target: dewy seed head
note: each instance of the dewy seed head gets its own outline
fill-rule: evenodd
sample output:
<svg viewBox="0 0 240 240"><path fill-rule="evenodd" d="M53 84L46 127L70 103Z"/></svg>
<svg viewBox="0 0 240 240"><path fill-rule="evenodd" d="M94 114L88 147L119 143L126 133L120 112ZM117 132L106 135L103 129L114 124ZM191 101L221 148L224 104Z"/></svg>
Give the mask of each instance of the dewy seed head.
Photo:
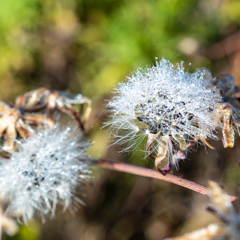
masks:
<svg viewBox="0 0 240 240"><path fill-rule="evenodd" d="M216 119L218 119L218 114L215 107L221 102L221 97L217 89L211 83L212 79L205 78L205 71L198 71L191 73L184 71L183 62L175 66L163 58L161 61L156 61L156 66L148 67L144 69L140 68L128 78L125 83L120 83L116 91L116 96L109 102L108 106L113 114L111 120L105 125L111 125L113 135L119 138L119 142L125 143L129 141L133 145L134 138L137 136L136 130L136 126L140 129L146 129L149 131L141 131L150 134L159 134L159 136L163 136L171 134L175 134L188 139L193 139L200 136L207 138L217 138L213 132L219 125Z"/></svg>
<svg viewBox="0 0 240 240"><path fill-rule="evenodd" d="M25 222L32 218L36 212L42 216L49 213L54 214L57 205L62 205L64 209L70 207L73 199L80 201L75 195L75 188L85 181L89 176L89 171L87 162L82 162L77 159L87 158L85 152L89 145L82 137L78 129L69 127L62 130L57 127L55 127L40 131L35 135L19 143L20 149L12 153L12 157L8 160L2 161L0 171L0 198L4 200L7 204L6 214L18 217Z"/></svg>

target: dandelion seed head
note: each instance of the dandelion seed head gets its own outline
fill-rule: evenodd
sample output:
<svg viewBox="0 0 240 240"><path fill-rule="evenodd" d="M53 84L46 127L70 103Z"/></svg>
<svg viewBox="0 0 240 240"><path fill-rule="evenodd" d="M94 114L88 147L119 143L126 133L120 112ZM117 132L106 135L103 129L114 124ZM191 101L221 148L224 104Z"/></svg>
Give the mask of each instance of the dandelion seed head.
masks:
<svg viewBox="0 0 240 240"><path fill-rule="evenodd" d="M77 160L86 158L85 151L90 144L81 138L77 129L74 130L70 128L59 130L57 126L53 128L39 131L36 135L24 140L20 143L20 150L12 153L10 160L1 161L0 172L0 198L7 202L8 206L6 212L10 215L21 216L24 222L31 220L36 212L43 216L48 213L55 214L56 205L62 205L64 209L69 208L73 199L77 200L74 195L77 186L90 176L87 163Z"/></svg>
<svg viewBox="0 0 240 240"><path fill-rule="evenodd" d="M186 72L183 66L183 62L174 66L171 62L162 58L161 61L156 60L156 66L144 68L138 68L136 72L123 83L119 83L118 88L115 89L116 94L108 105L112 114L112 119L105 125L110 125L111 132L115 137L119 138L119 142L123 143L132 142L136 136L136 129L147 135L159 133L160 136L165 136L174 133L186 139L193 139L201 135L205 138L217 138L213 132L219 125L216 120L218 116L216 109L217 104L221 103L221 97L218 90L211 83L212 79L204 75L209 72L202 70L198 70L193 73Z"/></svg>

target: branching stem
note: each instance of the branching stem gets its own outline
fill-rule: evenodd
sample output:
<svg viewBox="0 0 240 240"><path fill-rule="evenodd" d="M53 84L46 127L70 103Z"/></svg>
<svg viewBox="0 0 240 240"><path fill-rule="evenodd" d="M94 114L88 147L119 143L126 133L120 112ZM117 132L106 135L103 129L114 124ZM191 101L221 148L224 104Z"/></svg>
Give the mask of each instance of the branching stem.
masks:
<svg viewBox="0 0 240 240"><path fill-rule="evenodd" d="M142 176L158 179L172 183L189 189L204 195L208 195L207 188L199 184L193 182L168 173L165 176L155 170L132 165L120 162L105 160L99 159L101 160L91 160L93 164L99 166L103 168L129 173L137 175ZM230 201L232 201L236 200L236 196L230 195L228 195Z"/></svg>

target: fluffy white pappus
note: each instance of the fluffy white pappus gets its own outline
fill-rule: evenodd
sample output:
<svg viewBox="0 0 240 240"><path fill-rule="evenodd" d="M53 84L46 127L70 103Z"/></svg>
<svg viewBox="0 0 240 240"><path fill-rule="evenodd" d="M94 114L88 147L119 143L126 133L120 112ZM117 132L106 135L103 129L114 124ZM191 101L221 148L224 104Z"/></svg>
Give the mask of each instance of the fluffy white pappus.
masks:
<svg viewBox="0 0 240 240"><path fill-rule="evenodd" d="M25 222L34 217L35 213L39 214L43 217L46 214L50 213L54 216L57 205L62 205L64 210L71 206L73 200L81 203L81 200L74 196L76 187L84 183L86 179L90 177L89 165L86 161L82 161L77 159L87 159L85 152L89 145L87 141L83 139L80 131L76 128L73 129L69 127L65 129L60 129L56 127L41 130L35 135L19 143L20 147L18 151L13 152L10 160L1 161L0 170L0 199L4 200L7 204L6 214L17 217Z"/></svg>
<svg viewBox="0 0 240 240"><path fill-rule="evenodd" d="M220 126L219 120L219 114L216 109L221 100L220 92L211 84L212 79L205 76L210 73L203 70L199 70L193 73L186 72L183 66L183 62L174 66L171 62L162 58L161 61L156 60L156 66L148 67L144 69L140 68L128 78L126 82L122 83L115 89L116 95L108 104L109 109L112 114L111 119L105 126L110 126L112 136L119 138L118 142L126 144L128 148L135 145L136 139L140 142L145 137L154 134L159 134L159 136L176 135L188 140L200 137L217 139L214 130Z"/></svg>

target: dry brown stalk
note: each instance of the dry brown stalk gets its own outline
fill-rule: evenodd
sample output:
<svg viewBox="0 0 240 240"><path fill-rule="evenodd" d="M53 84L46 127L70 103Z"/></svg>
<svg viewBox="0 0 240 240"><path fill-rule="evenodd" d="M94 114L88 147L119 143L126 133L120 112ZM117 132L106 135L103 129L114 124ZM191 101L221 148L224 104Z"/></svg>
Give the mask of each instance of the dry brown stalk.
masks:
<svg viewBox="0 0 240 240"><path fill-rule="evenodd" d="M168 173L165 176L158 172L158 171L137 166L124 163L107 160L99 159L100 160L96 159L95 160L91 160L93 164L99 166L103 168L129 173L137 175L142 176L158 179L172 183L183 187L199 193L208 196L207 188L206 187L188 180L179 177ZM228 201L232 201L236 200L236 196L228 194Z"/></svg>

